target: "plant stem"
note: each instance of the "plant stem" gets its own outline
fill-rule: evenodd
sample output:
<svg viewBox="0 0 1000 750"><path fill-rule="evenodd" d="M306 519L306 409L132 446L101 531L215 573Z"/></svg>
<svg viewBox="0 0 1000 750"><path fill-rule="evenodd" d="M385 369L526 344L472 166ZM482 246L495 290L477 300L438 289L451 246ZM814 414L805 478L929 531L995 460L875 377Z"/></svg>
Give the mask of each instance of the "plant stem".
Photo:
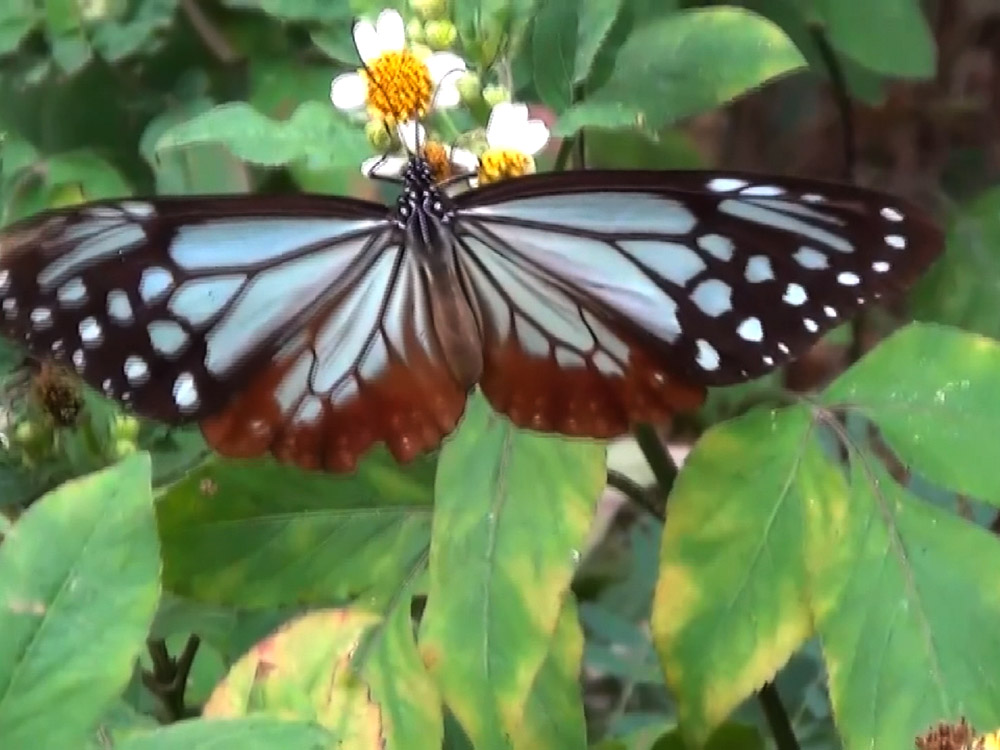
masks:
<svg viewBox="0 0 1000 750"><path fill-rule="evenodd" d="M766 682L757 693L758 700L761 706L773 736L778 750L799 750L799 745L794 733L790 720L781 700L776 687L773 682Z"/></svg>
<svg viewBox="0 0 1000 750"><path fill-rule="evenodd" d="M647 424L641 424L635 430L634 434L638 444L657 481L658 488L662 497L666 498L672 489L678 473L678 469L663 444L655 429Z"/></svg>

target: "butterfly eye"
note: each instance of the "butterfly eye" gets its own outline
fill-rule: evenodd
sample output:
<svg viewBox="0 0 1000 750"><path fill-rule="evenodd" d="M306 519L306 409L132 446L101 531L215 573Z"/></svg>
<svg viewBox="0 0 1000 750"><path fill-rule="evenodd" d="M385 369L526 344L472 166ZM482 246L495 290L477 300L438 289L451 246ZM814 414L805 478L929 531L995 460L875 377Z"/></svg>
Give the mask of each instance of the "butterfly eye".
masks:
<svg viewBox="0 0 1000 750"><path fill-rule="evenodd" d="M401 461L436 446L459 422L468 389L478 384L497 411L524 428L603 438L699 405L707 388L754 379L795 357L864 305L904 290L941 252L939 229L916 207L879 192L809 180L728 173L595 171L532 175L447 196L430 184L428 166L419 161L405 173L402 197L395 207L336 197L213 197L107 202L51 212L18 223L0 234L0 323L8 335L82 375L93 387L149 417L169 422L199 421L210 443L226 455L252 456L267 452L304 467L349 471L374 442L384 442Z"/></svg>

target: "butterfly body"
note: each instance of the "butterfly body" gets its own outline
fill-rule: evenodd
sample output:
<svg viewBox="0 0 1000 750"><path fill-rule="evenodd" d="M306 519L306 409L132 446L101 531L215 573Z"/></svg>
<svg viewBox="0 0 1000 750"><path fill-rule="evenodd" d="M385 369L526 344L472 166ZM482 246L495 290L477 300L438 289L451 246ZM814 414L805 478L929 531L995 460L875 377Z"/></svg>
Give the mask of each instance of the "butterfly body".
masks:
<svg viewBox="0 0 1000 750"><path fill-rule="evenodd" d="M576 436L608 437L699 405L707 388L757 377L800 353L864 304L907 287L942 250L941 232L919 209L883 193L820 181L729 173L630 171L595 171L533 175L450 195L433 182L428 165L415 157L404 176L401 195L393 205L327 196L215 196L108 201L53 211L23 220L0 233L0 324L7 335L23 342L37 355L63 361L96 387L145 415L168 422L198 422L211 445L226 455L252 456L267 452L307 468L349 471L374 442L383 442L402 461L438 445L460 419L468 392L477 383L494 408L519 426Z"/></svg>

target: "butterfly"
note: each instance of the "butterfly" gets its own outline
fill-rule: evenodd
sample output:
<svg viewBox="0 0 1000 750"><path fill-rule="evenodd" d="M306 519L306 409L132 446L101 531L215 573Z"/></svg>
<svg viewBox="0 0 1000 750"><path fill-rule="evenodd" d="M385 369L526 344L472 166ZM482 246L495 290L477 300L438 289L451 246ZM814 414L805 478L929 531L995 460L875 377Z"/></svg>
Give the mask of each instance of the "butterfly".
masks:
<svg viewBox="0 0 1000 750"><path fill-rule="evenodd" d="M268 454L308 469L349 472L374 443L383 442L400 462L436 447L458 424L471 388L478 385L493 407L519 427L571 436L606 438L700 405L708 388L754 379L805 351L827 331L849 319L861 306L909 287L943 249L942 233L918 207L877 191L807 179L699 171L589 171L533 174L452 194L434 182L427 162L414 155L403 173L401 194L395 204L313 195L164 197L97 202L41 213L0 232L0 327L35 354L73 367L88 383L145 416L168 423L198 422L209 444L228 457Z"/></svg>

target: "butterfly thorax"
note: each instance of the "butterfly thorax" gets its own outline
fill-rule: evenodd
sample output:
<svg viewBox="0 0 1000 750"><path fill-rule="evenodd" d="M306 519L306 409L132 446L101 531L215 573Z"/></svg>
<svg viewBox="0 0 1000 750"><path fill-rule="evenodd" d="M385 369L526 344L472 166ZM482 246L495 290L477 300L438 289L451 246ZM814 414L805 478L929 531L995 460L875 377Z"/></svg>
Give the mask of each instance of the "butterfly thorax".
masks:
<svg viewBox="0 0 1000 750"><path fill-rule="evenodd" d="M403 190L396 204L395 219L405 238L404 244L408 251L413 253L426 283L433 289L429 297L437 336L448 367L457 382L467 389L479 381L483 366L480 330L468 298L462 289L456 264L455 244L457 240L451 226L455 210L448 197L435 184L430 166L422 158L412 157L403 175Z"/></svg>

